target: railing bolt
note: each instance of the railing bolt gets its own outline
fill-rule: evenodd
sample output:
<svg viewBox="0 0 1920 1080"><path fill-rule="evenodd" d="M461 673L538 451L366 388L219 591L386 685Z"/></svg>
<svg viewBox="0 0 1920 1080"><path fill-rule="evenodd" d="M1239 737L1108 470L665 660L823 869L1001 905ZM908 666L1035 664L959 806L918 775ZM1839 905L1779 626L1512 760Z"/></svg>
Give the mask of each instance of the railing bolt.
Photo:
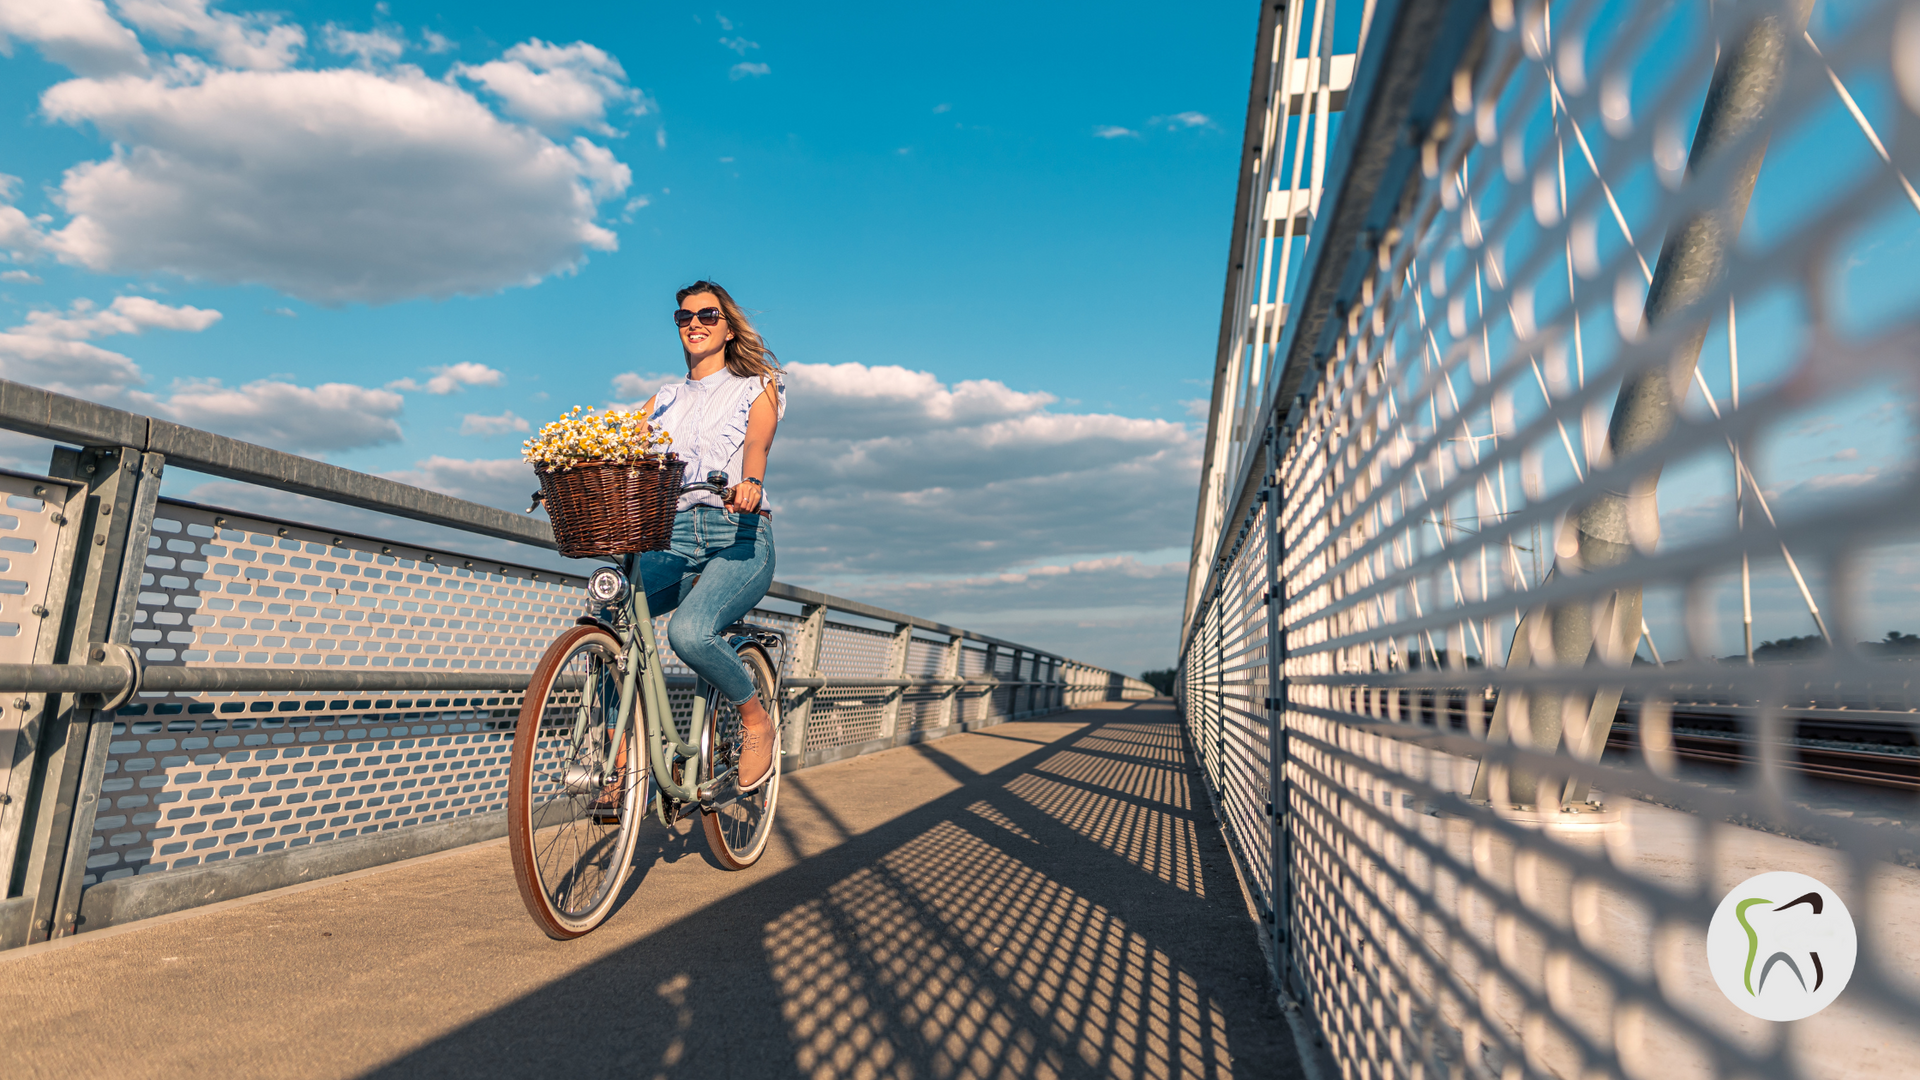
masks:
<svg viewBox="0 0 1920 1080"><path fill-rule="evenodd" d="M14 708L23 710L27 708L29 704L28 699L24 697L14 699L13 704Z"/></svg>
<svg viewBox="0 0 1920 1080"><path fill-rule="evenodd" d="M9 805L12 801L11 795L6 793L0 793L0 806Z"/></svg>
<svg viewBox="0 0 1920 1080"><path fill-rule="evenodd" d="M105 660L105 650L99 647L95 647L90 654L91 659L97 662Z"/></svg>
<svg viewBox="0 0 1920 1080"><path fill-rule="evenodd" d="M43 618L48 616L49 610L43 605L37 604L32 607L31 611L35 616Z"/></svg>
<svg viewBox="0 0 1920 1080"><path fill-rule="evenodd" d="M46 930L50 926L48 919L42 918L35 921L35 928L41 930Z"/></svg>

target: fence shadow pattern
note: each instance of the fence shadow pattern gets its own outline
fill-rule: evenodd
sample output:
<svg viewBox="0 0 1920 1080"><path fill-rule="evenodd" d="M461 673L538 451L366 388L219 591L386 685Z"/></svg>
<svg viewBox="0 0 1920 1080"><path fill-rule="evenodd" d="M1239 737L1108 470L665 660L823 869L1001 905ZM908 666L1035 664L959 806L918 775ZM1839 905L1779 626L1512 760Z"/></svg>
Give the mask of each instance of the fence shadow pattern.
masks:
<svg viewBox="0 0 1920 1080"><path fill-rule="evenodd" d="M863 832L845 831L831 805L798 782L782 796L840 828L840 842L732 895L718 907L674 922L560 983L554 983L385 1067L374 1076L510 1075L599 1001L629 993L662 1003L674 1025L623 1025L604 1039L556 1043L550 1060L587 1073L607 1064L644 1075L797 1075L818 1078L1288 1077L1296 1073L1292 1046L1276 1030L1227 855L1206 809L1195 810L1192 766L1172 710L1157 705L1075 713L1061 721L1005 725L989 734L1036 743L993 771L980 773L940 742L912 749L951 775L959 789ZM774 1023L786 1036L759 1058L715 1045L733 1025ZM1023 794L1038 779L1070 785L1085 797L1044 807ZM1162 845L1087 842L1089 835L1160 837Z"/></svg>

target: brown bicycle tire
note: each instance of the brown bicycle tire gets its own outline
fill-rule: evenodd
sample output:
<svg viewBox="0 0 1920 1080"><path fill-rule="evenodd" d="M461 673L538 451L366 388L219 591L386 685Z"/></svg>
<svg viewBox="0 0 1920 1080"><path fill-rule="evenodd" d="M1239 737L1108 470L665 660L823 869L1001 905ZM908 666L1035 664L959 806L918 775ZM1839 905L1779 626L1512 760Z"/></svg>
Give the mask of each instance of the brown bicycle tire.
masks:
<svg viewBox="0 0 1920 1080"><path fill-rule="evenodd" d="M540 722L561 665L583 645L596 640L616 656L624 650L618 640L601 626L583 625L565 630L544 652L530 680L516 727L508 783L508 835L515 881L526 909L543 931L555 940L568 940L592 931L610 915L629 871L643 807L628 807L620 837L616 841L614 880L585 918L568 919L548 898L536 856L532 809L534 758L538 747ZM644 749L639 737L643 704L635 700L635 717L629 721L628 767L646 777ZM637 786L648 787L643 778ZM637 805L638 795L629 797Z"/></svg>
<svg viewBox="0 0 1920 1080"><path fill-rule="evenodd" d="M773 761L773 773L762 787L746 798L759 801L764 818L754 832L755 842L744 849L738 848L727 838L724 811L702 810L701 819L710 851L723 868L740 871L754 865L763 854L771 834L781 776L782 755L780 746L776 744ZM777 733L781 727L778 670L758 644L741 646L737 653L755 677L756 692L763 696L763 703L773 715ZM705 745L716 748L719 738L716 728L720 721L720 709L716 707L709 710L706 722ZM708 691L716 702L721 700L709 685ZM712 760L709 756L707 770L712 773ZM711 776L702 776L703 782Z"/></svg>

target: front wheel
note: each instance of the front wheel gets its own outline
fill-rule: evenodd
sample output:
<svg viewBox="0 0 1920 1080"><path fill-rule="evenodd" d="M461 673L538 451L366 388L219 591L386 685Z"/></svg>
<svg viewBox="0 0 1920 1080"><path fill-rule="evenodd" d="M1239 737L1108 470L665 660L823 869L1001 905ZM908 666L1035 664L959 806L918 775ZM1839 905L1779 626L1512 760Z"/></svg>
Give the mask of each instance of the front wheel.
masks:
<svg viewBox="0 0 1920 1080"><path fill-rule="evenodd" d="M754 683L756 694L774 722L776 733L772 775L753 793L741 795L735 789L719 798L701 814L711 853L728 869L739 870L753 865L763 852L771 832L780 781L781 749L777 740L782 721L777 676L765 653L755 644L743 644L737 652ZM739 710L709 685L702 687L711 702L703 735L706 765L702 783L726 768L736 767L740 724Z"/></svg>
<svg viewBox="0 0 1920 1080"><path fill-rule="evenodd" d="M639 738L641 707L636 699L621 745L614 745L620 702L622 644L602 627L579 626L565 632L545 651L530 681L516 730L509 777L508 832L517 885L529 913L551 938L566 940L590 932L610 914L629 871L639 823L647 803L650 776Z"/></svg>

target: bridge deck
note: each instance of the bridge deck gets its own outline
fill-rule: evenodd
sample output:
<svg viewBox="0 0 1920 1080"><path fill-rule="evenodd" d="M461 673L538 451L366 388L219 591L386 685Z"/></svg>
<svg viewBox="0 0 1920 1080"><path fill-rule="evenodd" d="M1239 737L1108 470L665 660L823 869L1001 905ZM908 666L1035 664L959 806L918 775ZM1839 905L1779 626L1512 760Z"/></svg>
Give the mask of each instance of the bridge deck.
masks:
<svg viewBox="0 0 1920 1080"><path fill-rule="evenodd" d="M731 1077L1295 1076L1299 1069L1222 842L1170 707L1140 702L1063 714L811 769L785 782L779 833L759 867L733 874L712 866L696 823L642 833L638 869L620 910L600 931L574 943L551 943L532 927L513 888L504 841L0 957L0 1038L13 1075L453 1076L600 1075Z"/></svg>

